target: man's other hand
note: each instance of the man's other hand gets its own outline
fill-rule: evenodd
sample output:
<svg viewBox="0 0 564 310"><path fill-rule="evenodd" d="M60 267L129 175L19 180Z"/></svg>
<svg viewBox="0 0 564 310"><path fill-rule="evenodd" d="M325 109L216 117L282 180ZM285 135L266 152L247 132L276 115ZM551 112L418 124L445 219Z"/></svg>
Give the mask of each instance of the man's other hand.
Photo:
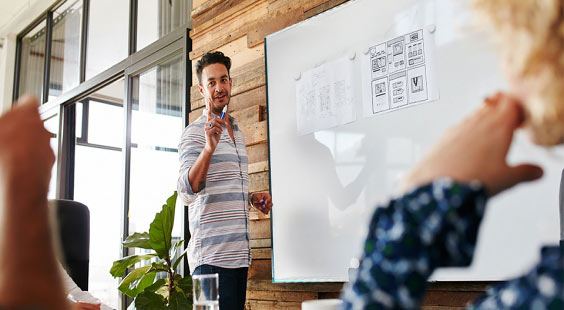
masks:
<svg viewBox="0 0 564 310"><path fill-rule="evenodd" d="M272 208L272 200L271 195L267 192L257 192L251 194L251 205L260 211L264 214L268 214Z"/></svg>

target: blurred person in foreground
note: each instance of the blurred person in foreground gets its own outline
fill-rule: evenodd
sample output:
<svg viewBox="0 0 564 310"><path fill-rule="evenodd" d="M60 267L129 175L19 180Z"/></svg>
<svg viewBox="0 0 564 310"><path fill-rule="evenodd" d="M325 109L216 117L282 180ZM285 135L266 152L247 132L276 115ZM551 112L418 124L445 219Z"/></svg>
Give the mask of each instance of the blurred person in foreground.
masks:
<svg viewBox="0 0 564 310"><path fill-rule="evenodd" d="M65 287L71 287L68 282L63 283L61 276L62 269L56 259L49 222L47 196L52 166L55 159L50 143L50 134L45 128L38 112L38 100L31 97L23 97L17 103L15 107L0 118L0 309L100 309L100 305L79 302L71 303L65 297Z"/></svg>
<svg viewBox="0 0 564 310"><path fill-rule="evenodd" d="M540 145L549 146L564 143L564 37L564 0L475 0L476 9L492 24L502 42L504 65L511 87L507 93L499 93L486 99L482 107L448 132L404 180L402 195L392 200L383 208L378 208L371 221L362 259L356 275L345 288L343 294L345 309L420 308L428 279L437 267L467 266L472 262L479 228L489 198L520 183L535 180L542 176L542 168L528 163L512 166L507 163L506 158L515 131L521 127L529 131L534 142ZM472 309L564 309L564 247L553 245L542 248L540 262L521 277L498 284L468 306Z"/></svg>

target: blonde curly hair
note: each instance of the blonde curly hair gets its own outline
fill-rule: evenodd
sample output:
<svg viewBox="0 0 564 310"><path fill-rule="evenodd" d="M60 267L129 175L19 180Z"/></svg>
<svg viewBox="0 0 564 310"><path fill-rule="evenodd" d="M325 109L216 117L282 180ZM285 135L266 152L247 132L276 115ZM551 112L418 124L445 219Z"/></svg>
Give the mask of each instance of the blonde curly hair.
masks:
<svg viewBox="0 0 564 310"><path fill-rule="evenodd" d="M525 94L525 109L527 113L526 126L531 129L533 139L537 144L546 145L553 145L564 142L564 95L564 0L473 0L475 8L486 21L493 26L495 33L501 44L501 49L509 75L517 80L518 84L526 88L518 92Z"/></svg>

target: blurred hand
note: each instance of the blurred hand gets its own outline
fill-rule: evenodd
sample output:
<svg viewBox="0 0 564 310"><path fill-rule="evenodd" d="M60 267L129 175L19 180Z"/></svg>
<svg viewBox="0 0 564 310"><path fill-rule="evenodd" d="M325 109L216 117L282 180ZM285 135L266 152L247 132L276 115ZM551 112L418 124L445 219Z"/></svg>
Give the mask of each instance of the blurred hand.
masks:
<svg viewBox="0 0 564 310"><path fill-rule="evenodd" d="M464 182L475 180L481 181L491 197L522 182L535 180L541 177L543 172L540 167L526 163L514 166L509 166L506 160L507 154L512 141L514 131L523 123L523 111L521 105L514 99L502 93L498 93L486 100L483 106L455 127L450 129L432 149L428 155L411 171L403 182L402 191L422 185L440 177L449 177L457 181Z"/></svg>
<svg viewBox="0 0 564 310"><path fill-rule="evenodd" d="M50 134L45 128L38 112L38 102L36 98L30 97L22 97L13 109L0 118L0 171L6 179L10 191L18 197L28 197L32 199L46 199L47 195L52 166L55 159L54 154L50 146Z"/></svg>
<svg viewBox="0 0 564 310"><path fill-rule="evenodd" d="M269 193L267 192L257 192L251 194L251 205L260 211L265 215L269 213L272 208L272 199Z"/></svg>
<svg viewBox="0 0 564 310"><path fill-rule="evenodd" d="M50 146L50 135L44 127L39 115L37 98L25 97L19 100L13 109L0 118L0 210L2 221L0 228L0 287L0 298L2 305L9 309L29 308L29 305L38 305L44 309L67 309L70 305L64 298L63 287L57 265L51 238L51 228L48 221L47 194L54 154ZM37 263L37 258L41 256L41 263Z"/></svg>

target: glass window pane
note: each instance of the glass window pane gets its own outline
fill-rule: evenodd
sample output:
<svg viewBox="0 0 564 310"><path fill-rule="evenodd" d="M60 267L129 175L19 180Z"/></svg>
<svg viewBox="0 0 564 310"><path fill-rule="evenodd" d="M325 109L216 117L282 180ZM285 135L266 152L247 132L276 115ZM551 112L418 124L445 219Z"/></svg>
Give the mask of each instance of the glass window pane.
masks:
<svg viewBox="0 0 564 310"><path fill-rule="evenodd" d="M86 61L86 80L116 64L124 59L128 56L129 0L96 0L90 1L88 23L88 31Z"/></svg>
<svg viewBox="0 0 564 310"><path fill-rule="evenodd" d="M44 20L36 27L21 39L21 58L19 70L20 75L19 80L19 88L18 94L20 97L24 94L28 94L36 96L43 102L42 94L43 90L44 67L46 34L46 23Z"/></svg>
<svg viewBox="0 0 564 310"><path fill-rule="evenodd" d="M117 309L119 301L117 288L118 280L114 279L109 273L113 261L119 259L121 254L121 232L123 213L122 193L123 189L123 156L120 148L113 147L113 139L96 139L94 143L90 143L90 137L108 137L109 133L123 137L124 112L123 108L123 90L124 80L121 79L77 103L77 126L81 126L81 137L76 139L75 162L74 199L87 205L90 211L90 248L89 291L106 304ZM109 94L114 92L107 90L122 87L122 92L115 92L117 96L110 98ZM105 98L103 103L99 98ZM105 102L112 102L111 106ZM80 132L78 127L75 132ZM90 124L102 124L102 126Z"/></svg>
<svg viewBox="0 0 564 310"><path fill-rule="evenodd" d="M53 12L53 24L51 50L49 93L49 99L55 98L59 96L64 92L71 89L79 84L80 56L81 29L82 15L82 1L67 1L60 7Z"/></svg>
<svg viewBox="0 0 564 310"><path fill-rule="evenodd" d="M124 142L123 135L124 122L123 107L122 105L107 102L94 99L89 100L89 112L88 133L87 137L90 144L94 144L121 148ZM107 123L115 124L111 128L108 128Z"/></svg>
<svg viewBox="0 0 564 310"><path fill-rule="evenodd" d="M52 169L51 178L49 186L48 199L56 199L57 171L57 167L58 159L57 161L58 147L58 142L59 122L59 118L58 114L45 120L44 123L45 128L51 133L51 137L50 142L52 148L55 155L56 160L54 164Z"/></svg>
<svg viewBox="0 0 564 310"><path fill-rule="evenodd" d="M177 29L184 24L188 10L186 6L186 0L144 0L138 2L137 35L137 50L140 50L150 44L169 33Z"/></svg>
<svg viewBox="0 0 564 310"><path fill-rule="evenodd" d="M183 128L181 109L183 88L182 79L182 59L180 56L166 64L160 65L135 77L133 81L133 93L132 134L130 195L129 218L129 232L136 232L146 231L156 212L159 212L164 202L176 189L176 182L178 175L178 155L177 147ZM181 204L177 204L173 238L177 240L183 237L182 215L184 210Z"/></svg>

